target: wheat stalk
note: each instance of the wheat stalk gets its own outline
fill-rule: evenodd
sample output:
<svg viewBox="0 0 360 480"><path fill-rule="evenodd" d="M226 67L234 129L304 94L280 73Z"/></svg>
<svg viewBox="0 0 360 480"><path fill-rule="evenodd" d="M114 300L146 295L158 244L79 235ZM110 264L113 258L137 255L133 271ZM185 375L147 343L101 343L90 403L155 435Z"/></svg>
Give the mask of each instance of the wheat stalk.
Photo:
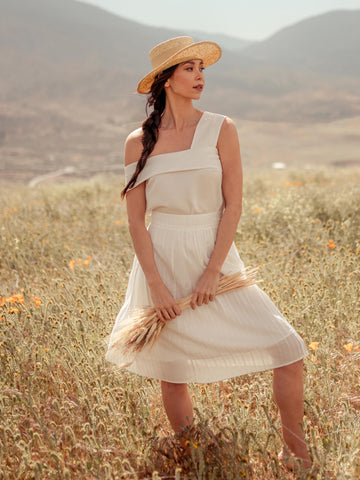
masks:
<svg viewBox="0 0 360 480"><path fill-rule="evenodd" d="M151 348L166 325L157 315L155 307L144 307L135 312L130 324L119 332L111 344L110 349L120 349L124 355L132 354L136 355L145 347ZM216 293L218 295L230 292L239 288L253 285L257 283L255 277L257 273L258 269L246 269L231 275L225 275L220 278ZM188 295L177 302L182 311L190 306L192 295ZM128 363L121 366L128 366Z"/></svg>

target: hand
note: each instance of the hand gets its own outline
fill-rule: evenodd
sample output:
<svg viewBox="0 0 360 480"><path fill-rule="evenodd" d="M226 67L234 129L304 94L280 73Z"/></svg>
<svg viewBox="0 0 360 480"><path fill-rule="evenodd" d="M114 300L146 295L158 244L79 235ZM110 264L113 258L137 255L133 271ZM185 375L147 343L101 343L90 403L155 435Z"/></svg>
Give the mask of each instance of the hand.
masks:
<svg viewBox="0 0 360 480"><path fill-rule="evenodd" d="M149 285L152 299L157 314L160 320L165 323L169 320L173 319L177 316L181 314L181 309L169 290L163 282L159 282L155 284Z"/></svg>
<svg viewBox="0 0 360 480"><path fill-rule="evenodd" d="M220 275L218 272L208 271L210 270L205 270L205 271L199 280L193 293L190 305L192 309L195 309L196 305L200 307L203 303L208 304L209 302L214 300L219 281Z"/></svg>

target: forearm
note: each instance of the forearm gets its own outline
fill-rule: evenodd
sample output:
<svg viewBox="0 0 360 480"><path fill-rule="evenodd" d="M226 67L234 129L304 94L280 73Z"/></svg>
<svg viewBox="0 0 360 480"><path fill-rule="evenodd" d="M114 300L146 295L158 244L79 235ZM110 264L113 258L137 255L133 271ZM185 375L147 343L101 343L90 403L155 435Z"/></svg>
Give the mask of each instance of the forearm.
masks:
<svg viewBox="0 0 360 480"><path fill-rule="evenodd" d="M144 224L130 224L129 227L130 234L132 238L133 243L135 252L143 271L148 284L151 286L157 283L162 282L158 269L155 262L154 255L153 247L150 235Z"/></svg>
<svg viewBox="0 0 360 480"><path fill-rule="evenodd" d="M241 206L234 206L232 207L227 207L224 212L221 218L218 230L214 249L207 267L208 270L220 273L223 264L234 239L241 213Z"/></svg>

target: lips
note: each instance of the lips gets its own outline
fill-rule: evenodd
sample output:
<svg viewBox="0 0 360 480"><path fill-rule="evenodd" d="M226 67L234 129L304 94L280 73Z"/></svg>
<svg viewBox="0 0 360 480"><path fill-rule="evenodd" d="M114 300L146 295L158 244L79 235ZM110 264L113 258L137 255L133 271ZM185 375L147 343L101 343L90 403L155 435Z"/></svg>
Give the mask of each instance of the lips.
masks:
<svg viewBox="0 0 360 480"><path fill-rule="evenodd" d="M193 88L201 92L203 89L204 88L203 85L198 85L194 87Z"/></svg>

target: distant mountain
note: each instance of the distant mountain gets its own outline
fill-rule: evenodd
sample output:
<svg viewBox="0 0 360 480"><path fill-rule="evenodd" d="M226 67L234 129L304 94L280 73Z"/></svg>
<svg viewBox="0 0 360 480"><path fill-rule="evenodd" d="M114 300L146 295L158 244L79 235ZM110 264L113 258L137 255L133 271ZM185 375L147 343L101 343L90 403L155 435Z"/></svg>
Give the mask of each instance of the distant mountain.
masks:
<svg viewBox="0 0 360 480"><path fill-rule="evenodd" d="M273 65L279 65L298 70L307 70L315 72L340 76L348 75L355 76L360 76L360 10L334 11L306 19L281 30L267 39L245 48L243 52L251 57Z"/></svg>
<svg viewBox="0 0 360 480"><path fill-rule="evenodd" d="M122 143L125 136L143 118L145 98L136 94L136 86L139 79L150 70L149 49L156 44L184 32L151 27L116 16L97 7L73 0L0 0L0 170L32 168L34 172L80 164L89 171L98 169L104 162L117 168L121 162ZM360 115L359 71L360 47L360 11L348 12L341 11L314 17L282 30L267 40L250 45L244 40L198 32L190 32L196 40L208 39L218 41L223 48L222 60L205 71L207 86L197 107L204 109L221 112L236 118L253 121L292 122L308 122L327 121Z"/></svg>
<svg viewBox="0 0 360 480"><path fill-rule="evenodd" d="M94 6L72 0L28 0L24 1L0 0L0 54L2 69L7 75L0 75L0 97L15 98L31 95L56 98L65 96L100 101L112 101L121 94L134 92L138 78L149 71L150 63L147 55L151 46L181 32L147 26L119 17ZM308 74L304 75L301 71L317 73L330 72L339 76L352 74L360 76L360 11L340 11L314 17L282 30L265 41L246 46L246 41L218 35L201 36L201 32L193 32L196 40L207 38L219 41L224 50L222 61L211 68L212 77L211 88L218 90L245 90L247 95L251 90L258 95L280 95L306 87ZM310 80L321 85L321 80L312 76Z"/></svg>
<svg viewBox="0 0 360 480"><path fill-rule="evenodd" d="M9 87L12 91L39 92L57 94L71 93L74 89L86 93L94 92L94 83L96 93L101 94L96 85L103 78L105 88L109 93L109 87L117 84L117 92L121 84L125 87L132 83L134 70L138 68L139 62L154 40L160 42L175 32L145 26L116 16L97 7L71 0L28 0L24 1L0 0L0 53L2 66L6 68L7 76L0 79L0 85L5 90Z"/></svg>
<svg viewBox="0 0 360 480"><path fill-rule="evenodd" d="M240 51L249 46L257 43L257 41L247 40L236 37L218 33L207 33L200 31L188 31L183 33L186 35L190 35L196 41L200 41L206 38L207 40L216 42L224 49L231 51Z"/></svg>

